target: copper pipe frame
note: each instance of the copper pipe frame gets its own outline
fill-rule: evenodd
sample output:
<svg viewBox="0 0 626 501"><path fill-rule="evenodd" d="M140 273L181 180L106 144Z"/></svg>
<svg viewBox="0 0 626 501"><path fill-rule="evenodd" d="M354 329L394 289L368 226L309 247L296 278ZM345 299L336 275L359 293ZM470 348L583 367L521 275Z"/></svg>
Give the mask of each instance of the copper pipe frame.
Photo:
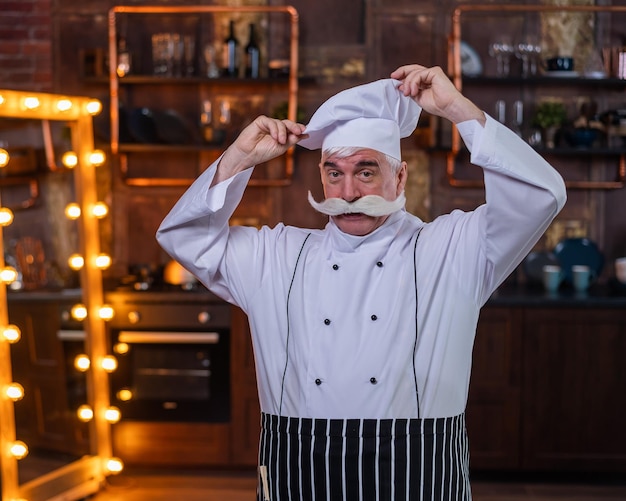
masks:
<svg viewBox="0 0 626 501"><path fill-rule="evenodd" d="M238 7L197 5L195 6L116 6L109 10L108 21L109 69L110 95L111 141L111 150L114 155L118 155L120 160L120 168L124 182L128 185L139 186L187 186L194 180L188 179L148 178L130 178L126 176L128 159L119 154L119 83L116 71L117 63L117 44L116 15L123 13L146 14L187 14L243 12L254 13L284 13L290 16L290 69L288 82L288 119L295 122L297 117L298 65L299 14L293 6L244 6ZM285 176L277 179L252 179L248 184L252 186L283 187L291 184L294 169L293 146L285 154Z"/></svg>
<svg viewBox="0 0 626 501"><path fill-rule="evenodd" d="M626 6L592 6L588 5L574 6L539 5L503 5L483 4L469 5L465 4L455 8L452 15L452 30L448 40L448 68L452 80L458 90L462 92L462 78L460 48L461 34L461 15L464 11L469 12L517 13L532 12L586 12L590 13L615 12L626 12ZM452 131L451 150L447 153L446 164L446 176L449 184L454 187L465 188L479 188L484 187L484 182L477 180L464 180L456 177L455 161L460 149L461 140L457 129L453 124ZM620 153L616 181L565 181L566 187L574 189L619 189L624 187L626 183L626 157L625 153Z"/></svg>

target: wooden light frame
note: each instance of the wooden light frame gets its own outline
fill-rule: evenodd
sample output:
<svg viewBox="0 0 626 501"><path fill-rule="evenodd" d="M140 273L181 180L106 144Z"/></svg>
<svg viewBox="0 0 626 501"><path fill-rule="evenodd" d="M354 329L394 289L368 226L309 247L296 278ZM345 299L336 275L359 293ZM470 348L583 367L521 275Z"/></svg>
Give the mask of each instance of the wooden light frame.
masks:
<svg viewBox="0 0 626 501"><path fill-rule="evenodd" d="M72 149L78 155L78 164L74 169L75 192L83 213L78 222L80 252L85 258L85 264L80 272L83 300L89 314L82 324L86 334L85 349L92 361L102 359L107 353L105 323L96 313L104 301L101 271L91 264L90 256L97 256L100 252L100 238L97 218L91 215L91 209L97 201L95 167L89 163L89 156L94 150L92 114L89 105L100 104L90 98L35 92L30 92L0 89L0 117L41 120L44 124L48 121L63 121L70 128ZM104 418L104 412L109 404L108 375L96 364L92 363L87 375L87 393L90 404L94 410L94 418L90 424L90 454L66 466L19 486L17 460L8 452L8 446L16 440L16 431L13 402L0 394L0 456L1 492L3 500L17 500L40 501L58 499L69 500L82 498L98 490L102 484L107 473L106 462L112 455L110 425ZM0 338L0 390L12 382L11 358L9 343ZM8 324L7 290L5 284L0 283L0 328ZM25 99L34 98L39 104L32 108L25 105ZM52 144L46 143L46 156L50 159ZM0 268L5 268L4 257L0 252ZM60 101L71 104L70 108L57 106ZM0 227L0 248L2 248L2 232Z"/></svg>

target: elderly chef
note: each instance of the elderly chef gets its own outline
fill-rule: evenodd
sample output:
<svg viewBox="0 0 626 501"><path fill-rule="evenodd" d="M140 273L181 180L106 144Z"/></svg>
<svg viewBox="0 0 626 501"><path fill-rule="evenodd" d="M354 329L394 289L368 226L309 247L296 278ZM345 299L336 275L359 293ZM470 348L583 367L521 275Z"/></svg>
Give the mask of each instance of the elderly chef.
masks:
<svg viewBox="0 0 626 501"><path fill-rule="evenodd" d="M468 448L464 417L470 376L472 348L480 307L527 254L566 202L564 183L555 170L514 133L484 113L458 91L440 68L406 65L393 72L389 78L345 90L323 103L306 126L260 115L192 185L163 221L156 235L160 244L213 292L247 312L252 332L261 410L258 499L263 500L341 500L374 499L471 500ZM454 211L427 223L403 210L407 165L401 160L400 139L414 132L421 109L455 123L471 154L471 162L483 168L487 202L471 212ZM321 148L320 174L326 200L311 204L331 217L325 229L302 229L279 224L273 228L229 227L229 220L241 199L254 166L275 157L297 143L309 149Z"/></svg>

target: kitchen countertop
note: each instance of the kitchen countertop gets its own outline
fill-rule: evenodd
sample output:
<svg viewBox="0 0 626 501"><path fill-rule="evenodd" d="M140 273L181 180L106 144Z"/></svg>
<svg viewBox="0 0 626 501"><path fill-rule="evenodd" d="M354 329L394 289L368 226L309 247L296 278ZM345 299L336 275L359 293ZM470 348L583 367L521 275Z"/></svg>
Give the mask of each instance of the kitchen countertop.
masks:
<svg viewBox="0 0 626 501"><path fill-rule="evenodd" d="M548 308L552 307L559 308L573 307L598 308L626 308L626 285L610 281L606 283L593 284L586 292L578 292L564 284L557 292L552 293L547 291L540 285L503 285L495 292L487 302L487 306L515 306Z"/></svg>
<svg viewBox="0 0 626 501"><path fill-rule="evenodd" d="M515 306L526 307L591 307L626 308L626 285L613 281L605 283L598 283L591 286L588 291L580 293L565 285L555 293L550 293L544 290L542 286L533 284L503 285L489 299L486 306L492 306L511 307ZM208 291L183 292L157 292L107 291L104 296L130 299L148 302L171 302L175 303L224 302L219 298ZM29 301L80 300L82 293L81 289L64 289L58 290L7 291L7 297L9 301Z"/></svg>
<svg viewBox="0 0 626 501"><path fill-rule="evenodd" d="M73 288L71 289L56 289L18 290L7 290L7 299L9 302L14 301L35 301L68 300L80 300L82 297L82 289L78 288Z"/></svg>

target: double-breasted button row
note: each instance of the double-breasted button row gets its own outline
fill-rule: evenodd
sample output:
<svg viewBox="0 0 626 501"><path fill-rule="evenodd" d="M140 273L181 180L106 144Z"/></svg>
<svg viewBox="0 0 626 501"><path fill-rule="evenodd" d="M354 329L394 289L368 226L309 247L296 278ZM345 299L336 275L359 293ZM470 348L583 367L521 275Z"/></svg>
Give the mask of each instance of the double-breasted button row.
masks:
<svg viewBox="0 0 626 501"><path fill-rule="evenodd" d="M335 272L336 271L341 267L336 263L332 265L332 268ZM377 267L381 268L384 266L382 261L377 261L376 264Z"/></svg>
<svg viewBox="0 0 626 501"><path fill-rule="evenodd" d="M371 377L369 381L372 385L376 385L378 382L377 378L373 377ZM320 386L322 384L322 380L320 378L316 378L315 381L314 381L317 386Z"/></svg>
<svg viewBox="0 0 626 501"><path fill-rule="evenodd" d="M326 326L330 325L332 321L328 318L325 318L323 321ZM372 314L370 318L373 321L377 321L378 319L377 315L373 314Z"/></svg>

